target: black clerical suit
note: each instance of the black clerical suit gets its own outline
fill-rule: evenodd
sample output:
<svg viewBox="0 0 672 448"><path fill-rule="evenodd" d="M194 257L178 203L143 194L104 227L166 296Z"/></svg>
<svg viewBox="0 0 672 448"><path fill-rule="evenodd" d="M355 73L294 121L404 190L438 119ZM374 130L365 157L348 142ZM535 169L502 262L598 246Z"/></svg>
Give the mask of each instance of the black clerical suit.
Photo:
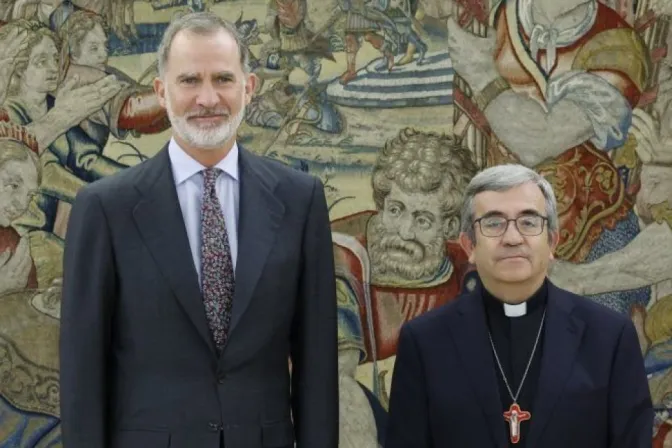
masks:
<svg viewBox="0 0 672 448"><path fill-rule="evenodd" d="M630 319L590 300L559 289L548 281L528 302L527 315L508 319L501 305L478 284L473 292L464 294L454 301L408 322L401 329L392 381L386 448L502 448L506 447L545 448L651 448L653 417L652 404L637 335ZM531 419L521 423L521 441L512 445L503 412L512 402L493 354L494 345L513 393L517 391L545 310L546 314L536 353L517 402L523 410L531 412Z"/></svg>

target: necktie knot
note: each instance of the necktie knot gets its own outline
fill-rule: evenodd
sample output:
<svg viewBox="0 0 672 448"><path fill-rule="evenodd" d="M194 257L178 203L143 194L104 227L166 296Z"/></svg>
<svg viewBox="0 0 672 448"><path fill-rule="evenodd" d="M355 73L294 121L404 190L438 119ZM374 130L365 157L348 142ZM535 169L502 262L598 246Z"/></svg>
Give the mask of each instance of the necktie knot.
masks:
<svg viewBox="0 0 672 448"><path fill-rule="evenodd" d="M214 168L207 168L203 170L205 191L211 191L214 187L217 179L221 173L221 169L212 167Z"/></svg>

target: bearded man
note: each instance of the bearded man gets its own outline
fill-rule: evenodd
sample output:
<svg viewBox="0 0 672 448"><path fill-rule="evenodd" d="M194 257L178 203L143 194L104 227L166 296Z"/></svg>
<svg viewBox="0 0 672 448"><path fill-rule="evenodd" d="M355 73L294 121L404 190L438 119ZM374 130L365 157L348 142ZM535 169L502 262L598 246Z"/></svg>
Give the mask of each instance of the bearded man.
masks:
<svg viewBox="0 0 672 448"><path fill-rule="evenodd" d="M406 128L395 138L388 141L377 158L372 175L373 195L377 210L363 212L332 222L339 319L339 353L341 376L353 373L358 364L369 362L375 363L395 356L399 330L405 322L445 303L457 296L461 289L468 267L466 256L456 240L460 226L459 211L464 190L477 170L469 150L452 136L421 132ZM384 394L376 374L374 378L374 391L380 398Z"/></svg>
<svg viewBox="0 0 672 448"><path fill-rule="evenodd" d="M172 139L155 158L82 188L72 209L65 247L60 357L62 443L70 448L140 448L159 446L186 448L338 447L338 409L336 304L333 257L327 207L323 185L314 177L253 154L236 144L236 133L255 88L256 78L249 70L247 49L237 36L235 26L210 13L192 13L177 19L167 29L158 52L158 72L154 88L172 123Z"/></svg>

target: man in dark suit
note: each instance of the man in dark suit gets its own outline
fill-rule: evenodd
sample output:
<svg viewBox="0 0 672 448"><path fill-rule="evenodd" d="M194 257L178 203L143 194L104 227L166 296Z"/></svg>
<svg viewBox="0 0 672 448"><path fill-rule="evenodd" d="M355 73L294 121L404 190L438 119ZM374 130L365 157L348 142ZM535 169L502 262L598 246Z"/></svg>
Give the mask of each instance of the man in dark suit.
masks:
<svg viewBox="0 0 672 448"><path fill-rule="evenodd" d="M338 444L337 336L334 268L327 206L322 183L316 178L251 153L236 144L236 132L255 87L255 79L248 69L247 54L232 25L207 12L186 15L169 25L158 53L159 74L154 87L171 120L173 136L168 145L152 159L82 189L71 212L65 250L61 342L61 414L64 445L69 448L250 448L273 447L336 448Z"/></svg>
<svg viewBox="0 0 672 448"><path fill-rule="evenodd" d="M628 317L556 287L547 278L548 266L558 241L557 204L550 184L534 171L519 165L503 165L484 170L474 177L467 189L463 206L461 243L477 271L475 287L453 302L407 323L401 331L392 382L386 448L471 448L519 446L529 448L642 448L651 446L653 411L646 375L635 329Z"/></svg>

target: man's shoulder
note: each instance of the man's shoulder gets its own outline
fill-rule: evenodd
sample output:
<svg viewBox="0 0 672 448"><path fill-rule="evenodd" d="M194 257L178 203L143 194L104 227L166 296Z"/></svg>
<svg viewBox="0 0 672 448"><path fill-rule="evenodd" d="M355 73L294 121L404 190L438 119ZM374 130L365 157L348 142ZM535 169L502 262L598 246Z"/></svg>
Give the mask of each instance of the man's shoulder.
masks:
<svg viewBox="0 0 672 448"><path fill-rule="evenodd" d="M560 300L565 300L570 302L572 306L572 315L579 318L588 326L595 327L599 327L601 333L610 332L615 332L620 333L625 325L630 321L630 317L596 301L590 298L572 293L572 292L554 286L561 294Z"/></svg>
<svg viewBox="0 0 672 448"><path fill-rule="evenodd" d="M437 332L444 332L446 328L450 326L450 322L460 310L463 301L470 299L471 295L463 292L454 299L438 307L428 311L410 320L404 324L417 338L431 340L436 336Z"/></svg>
<svg viewBox="0 0 672 448"><path fill-rule="evenodd" d="M251 166L254 173L260 180L273 190L273 193L287 206L291 204L298 204L299 208L310 203L314 195L316 194L315 189L324 187L322 183L318 177L314 175L289 165L280 160L272 159L252 152L248 150L243 149L242 156L248 158L248 165ZM245 182L244 177L242 182Z"/></svg>
<svg viewBox="0 0 672 448"><path fill-rule="evenodd" d="M294 167L280 160L267 157L246 150L246 156L254 160L258 170L262 175L266 174L278 180L279 183L301 186L303 187L312 186L315 181L316 176L296 167Z"/></svg>

